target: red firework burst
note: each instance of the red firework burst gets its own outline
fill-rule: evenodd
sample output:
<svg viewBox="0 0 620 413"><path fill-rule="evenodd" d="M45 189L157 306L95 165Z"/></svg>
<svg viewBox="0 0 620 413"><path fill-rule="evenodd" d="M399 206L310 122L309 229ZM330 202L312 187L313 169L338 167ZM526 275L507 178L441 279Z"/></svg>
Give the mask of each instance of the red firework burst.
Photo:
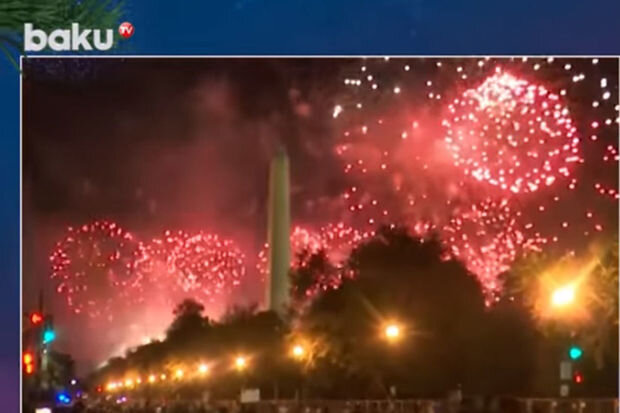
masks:
<svg viewBox="0 0 620 413"><path fill-rule="evenodd" d="M329 267L334 270L327 274L318 274L314 285L305 293L312 296L318 291L330 288L338 288L343 276L352 276L352 274L343 274L341 270L343 269L351 251L356 248L359 244L373 235L372 231L360 232L342 223L330 223L317 231L313 231L297 226L293 230L290 237L291 245L291 268L297 269L308 265L313 256L321 253L325 254ZM259 252L259 261L257 267L264 280L268 271L268 244Z"/></svg>
<svg viewBox="0 0 620 413"><path fill-rule="evenodd" d="M217 235L200 232L196 234L191 234L181 231L176 232L166 231L163 237L152 240L146 248L146 259L140 264L140 270L149 281L150 288L163 289L167 290L166 297L171 301L188 294L193 295L200 300L211 302L230 292L239 285L246 274L244 255L233 241L221 238Z"/></svg>
<svg viewBox="0 0 620 413"><path fill-rule="evenodd" d="M558 95L551 92L543 86L534 84L497 69L496 73L487 78L479 87L467 90L448 106L450 115L443 122L446 132L445 140L454 159L455 166L462 168L465 174L476 179L515 193L526 191L533 192L544 186L550 186L560 177L569 177L573 164L580 161L579 150L579 138L569 112Z"/></svg>
<svg viewBox="0 0 620 413"><path fill-rule="evenodd" d="M331 224L332 223L320 228L319 234L322 241L324 243L329 260L338 268L342 267L352 251L363 242L374 236L374 231L361 232L343 223Z"/></svg>
<svg viewBox="0 0 620 413"><path fill-rule="evenodd" d="M448 250L459 253L459 257L488 289L497 289L497 276L532 245L552 244L554 249L571 250L583 244L583 237L590 237L605 231L605 217L617 223L618 114L619 110L617 78L617 61L593 59L516 58L496 59L386 59L361 61L344 79L345 91L331 114L343 132L334 152L343 160L344 171L351 184L342 195L350 215L346 220L361 228L382 223L407 225L416 235L425 236L430 232L439 232ZM500 214L496 223L478 216L488 207L488 214ZM501 219L506 213L499 205L509 206L511 219ZM456 221L459 217L467 224L461 228ZM466 243L454 234L468 237ZM601 158L607 165L600 168Z"/></svg>
<svg viewBox="0 0 620 413"><path fill-rule="evenodd" d="M134 264L144 256L144 249L131 233L127 232L116 223L108 221L96 221L77 228L68 228L64 238L58 242L50 257L51 269L51 278L55 283L57 292L64 295L67 303L74 313L98 317L102 316L111 317L113 310L138 298L142 279Z"/></svg>
<svg viewBox="0 0 620 413"><path fill-rule="evenodd" d="M304 257L308 257L326 248L325 245L319 234L304 228L297 226L292 229L290 238L291 252L291 268L296 268L304 264ZM269 244L266 243L258 254L258 259L257 268L263 282L268 274L268 254Z"/></svg>
<svg viewBox="0 0 620 413"><path fill-rule="evenodd" d="M507 200L497 201L487 199L462 211L458 211L443 228L442 238L449 244L452 255L463 260L469 271L476 275L487 293L492 294L500 290L501 286L497 279L498 275L508 270L513 261L521 254L530 251L537 250L546 243L545 239L532 237L527 235L527 229L521 225L520 220L521 213L511 208Z"/></svg>

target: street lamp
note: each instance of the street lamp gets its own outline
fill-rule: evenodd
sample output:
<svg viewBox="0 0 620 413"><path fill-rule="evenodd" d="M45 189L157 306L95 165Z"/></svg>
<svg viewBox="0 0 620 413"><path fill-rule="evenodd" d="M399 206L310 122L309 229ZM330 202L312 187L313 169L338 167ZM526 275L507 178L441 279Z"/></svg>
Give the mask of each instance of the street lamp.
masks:
<svg viewBox="0 0 620 413"><path fill-rule="evenodd" d="M247 366L247 361L245 357L241 356L237 356L235 359L235 363L234 364L235 368L239 371L244 371Z"/></svg>
<svg viewBox="0 0 620 413"><path fill-rule="evenodd" d="M297 400L305 398L305 372L309 366L309 362L312 356L309 353L307 348L302 344L297 342L291 349L291 355L293 359L297 362L300 367L298 372L299 376L298 388L296 391L296 395L295 397Z"/></svg>
<svg viewBox="0 0 620 413"><path fill-rule="evenodd" d="M392 321L388 322L384 325L383 332L384 339L390 344L394 344L402 339L402 327L398 322ZM396 387L392 385L388 387L393 398L396 393ZM390 381L387 375L387 370L385 374L386 375L382 374L381 381ZM388 357L386 360L387 363L392 363L395 361L393 357Z"/></svg>
<svg viewBox="0 0 620 413"><path fill-rule="evenodd" d="M564 286L560 287L554 290L551 296L551 303L553 307L560 308L566 307L570 305L575 301L576 289L575 284L571 284Z"/></svg>
<svg viewBox="0 0 620 413"><path fill-rule="evenodd" d="M398 324L394 323L388 323L384 328L384 335L387 341L392 342L394 342L398 341L401 337L401 328Z"/></svg>
<svg viewBox="0 0 620 413"><path fill-rule="evenodd" d="M245 372L247 367L247 361L246 357L239 355L234 360L234 367L239 374L240 382L240 397L244 390L246 382L247 377Z"/></svg>
<svg viewBox="0 0 620 413"><path fill-rule="evenodd" d="M207 373L208 373L209 368L208 365L203 363L204 364L200 364L198 368L198 372L203 375Z"/></svg>
<svg viewBox="0 0 620 413"><path fill-rule="evenodd" d="M292 347L292 354L295 359L299 360L303 359L306 354L306 350L305 349L301 344L298 344Z"/></svg>

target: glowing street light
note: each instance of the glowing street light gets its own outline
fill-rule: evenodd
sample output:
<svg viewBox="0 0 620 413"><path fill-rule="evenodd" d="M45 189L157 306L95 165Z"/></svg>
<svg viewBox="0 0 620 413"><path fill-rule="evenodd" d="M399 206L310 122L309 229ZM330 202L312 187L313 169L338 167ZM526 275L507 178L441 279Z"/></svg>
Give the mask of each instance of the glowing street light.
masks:
<svg viewBox="0 0 620 413"><path fill-rule="evenodd" d="M239 371L243 371L247 366L247 362L246 358L242 356L239 356L235 358L235 368Z"/></svg>
<svg viewBox="0 0 620 413"><path fill-rule="evenodd" d="M561 287L554 290L551 297L551 304L555 307L560 308L565 307L571 305L575 301L576 289L575 284L572 284Z"/></svg>
<svg viewBox="0 0 620 413"><path fill-rule="evenodd" d="M208 373L209 367L208 369L208 365L203 363L199 365L198 370L199 373L204 375L204 374Z"/></svg>
<svg viewBox="0 0 620 413"><path fill-rule="evenodd" d="M149 383L153 383L157 380L155 375L151 374L150 376L149 374L148 381Z"/></svg>
<svg viewBox="0 0 620 413"><path fill-rule="evenodd" d="M292 353L293 357L299 360L303 358L305 356L306 352L305 348L302 345L298 344L292 348Z"/></svg>
<svg viewBox="0 0 620 413"><path fill-rule="evenodd" d="M177 369L175 373L175 377L178 379L179 379L183 378L184 374L184 371L181 369Z"/></svg>
<svg viewBox="0 0 620 413"><path fill-rule="evenodd" d="M386 339L391 342L395 342L401 338L401 329L399 325L395 323L390 323L385 326L384 330L384 334Z"/></svg>

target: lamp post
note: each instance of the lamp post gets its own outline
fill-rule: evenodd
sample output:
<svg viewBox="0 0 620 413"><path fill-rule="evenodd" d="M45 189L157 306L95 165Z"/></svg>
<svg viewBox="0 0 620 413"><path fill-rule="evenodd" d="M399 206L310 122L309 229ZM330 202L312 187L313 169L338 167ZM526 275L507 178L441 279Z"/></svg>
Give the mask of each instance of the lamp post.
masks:
<svg viewBox="0 0 620 413"><path fill-rule="evenodd" d="M299 364L299 380L298 385L297 396L298 402L304 398L304 383L305 373L304 368L307 362L308 358L308 352L307 347L300 343L294 344L291 349L291 355L294 360Z"/></svg>
<svg viewBox="0 0 620 413"><path fill-rule="evenodd" d="M241 383L240 386L240 395L239 393L240 401L246 383L245 382L246 378L245 373L248 367L248 361L246 357L242 355L237 355L234 360L234 368L240 376Z"/></svg>
<svg viewBox="0 0 620 413"><path fill-rule="evenodd" d="M577 314L578 310L576 306L578 291L578 282L572 282L558 287L551 291L550 300L550 308L553 317L563 318L565 322L569 322L571 318ZM573 376L574 362L581 357L582 351L580 347L573 345L568 349L568 359L565 354L560 361L560 373L559 377L560 381L560 396L567 397L571 391L571 381L573 381ZM583 378L579 373L575 373L579 379L575 379L575 383L580 384Z"/></svg>
<svg viewBox="0 0 620 413"><path fill-rule="evenodd" d="M384 340L390 345L395 345L402 340L403 336L403 329L402 325L398 322L394 321L389 321L384 324L382 334ZM397 390L395 385L391 385L389 388L388 398L396 397L396 392Z"/></svg>

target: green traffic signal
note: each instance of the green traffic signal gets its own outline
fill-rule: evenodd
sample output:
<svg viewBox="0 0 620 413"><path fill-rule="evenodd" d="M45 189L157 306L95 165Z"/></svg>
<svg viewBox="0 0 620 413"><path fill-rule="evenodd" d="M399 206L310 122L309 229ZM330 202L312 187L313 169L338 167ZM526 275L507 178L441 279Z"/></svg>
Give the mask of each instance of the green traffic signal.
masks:
<svg viewBox="0 0 620 413"><path fill-rule="evenodd" d="M47 344L50 343L55 340L56 336L54 330L48 329L49 330L45 330L43 334L43 344Z"/></svg>
<svg viewBox="0 0 620 413"><path fill-rule="evenodd" d="M576 346L572 346L569 350L569 356L571 360L577 360L582 357L583 353L583 351L580 347Z"/></svg>

